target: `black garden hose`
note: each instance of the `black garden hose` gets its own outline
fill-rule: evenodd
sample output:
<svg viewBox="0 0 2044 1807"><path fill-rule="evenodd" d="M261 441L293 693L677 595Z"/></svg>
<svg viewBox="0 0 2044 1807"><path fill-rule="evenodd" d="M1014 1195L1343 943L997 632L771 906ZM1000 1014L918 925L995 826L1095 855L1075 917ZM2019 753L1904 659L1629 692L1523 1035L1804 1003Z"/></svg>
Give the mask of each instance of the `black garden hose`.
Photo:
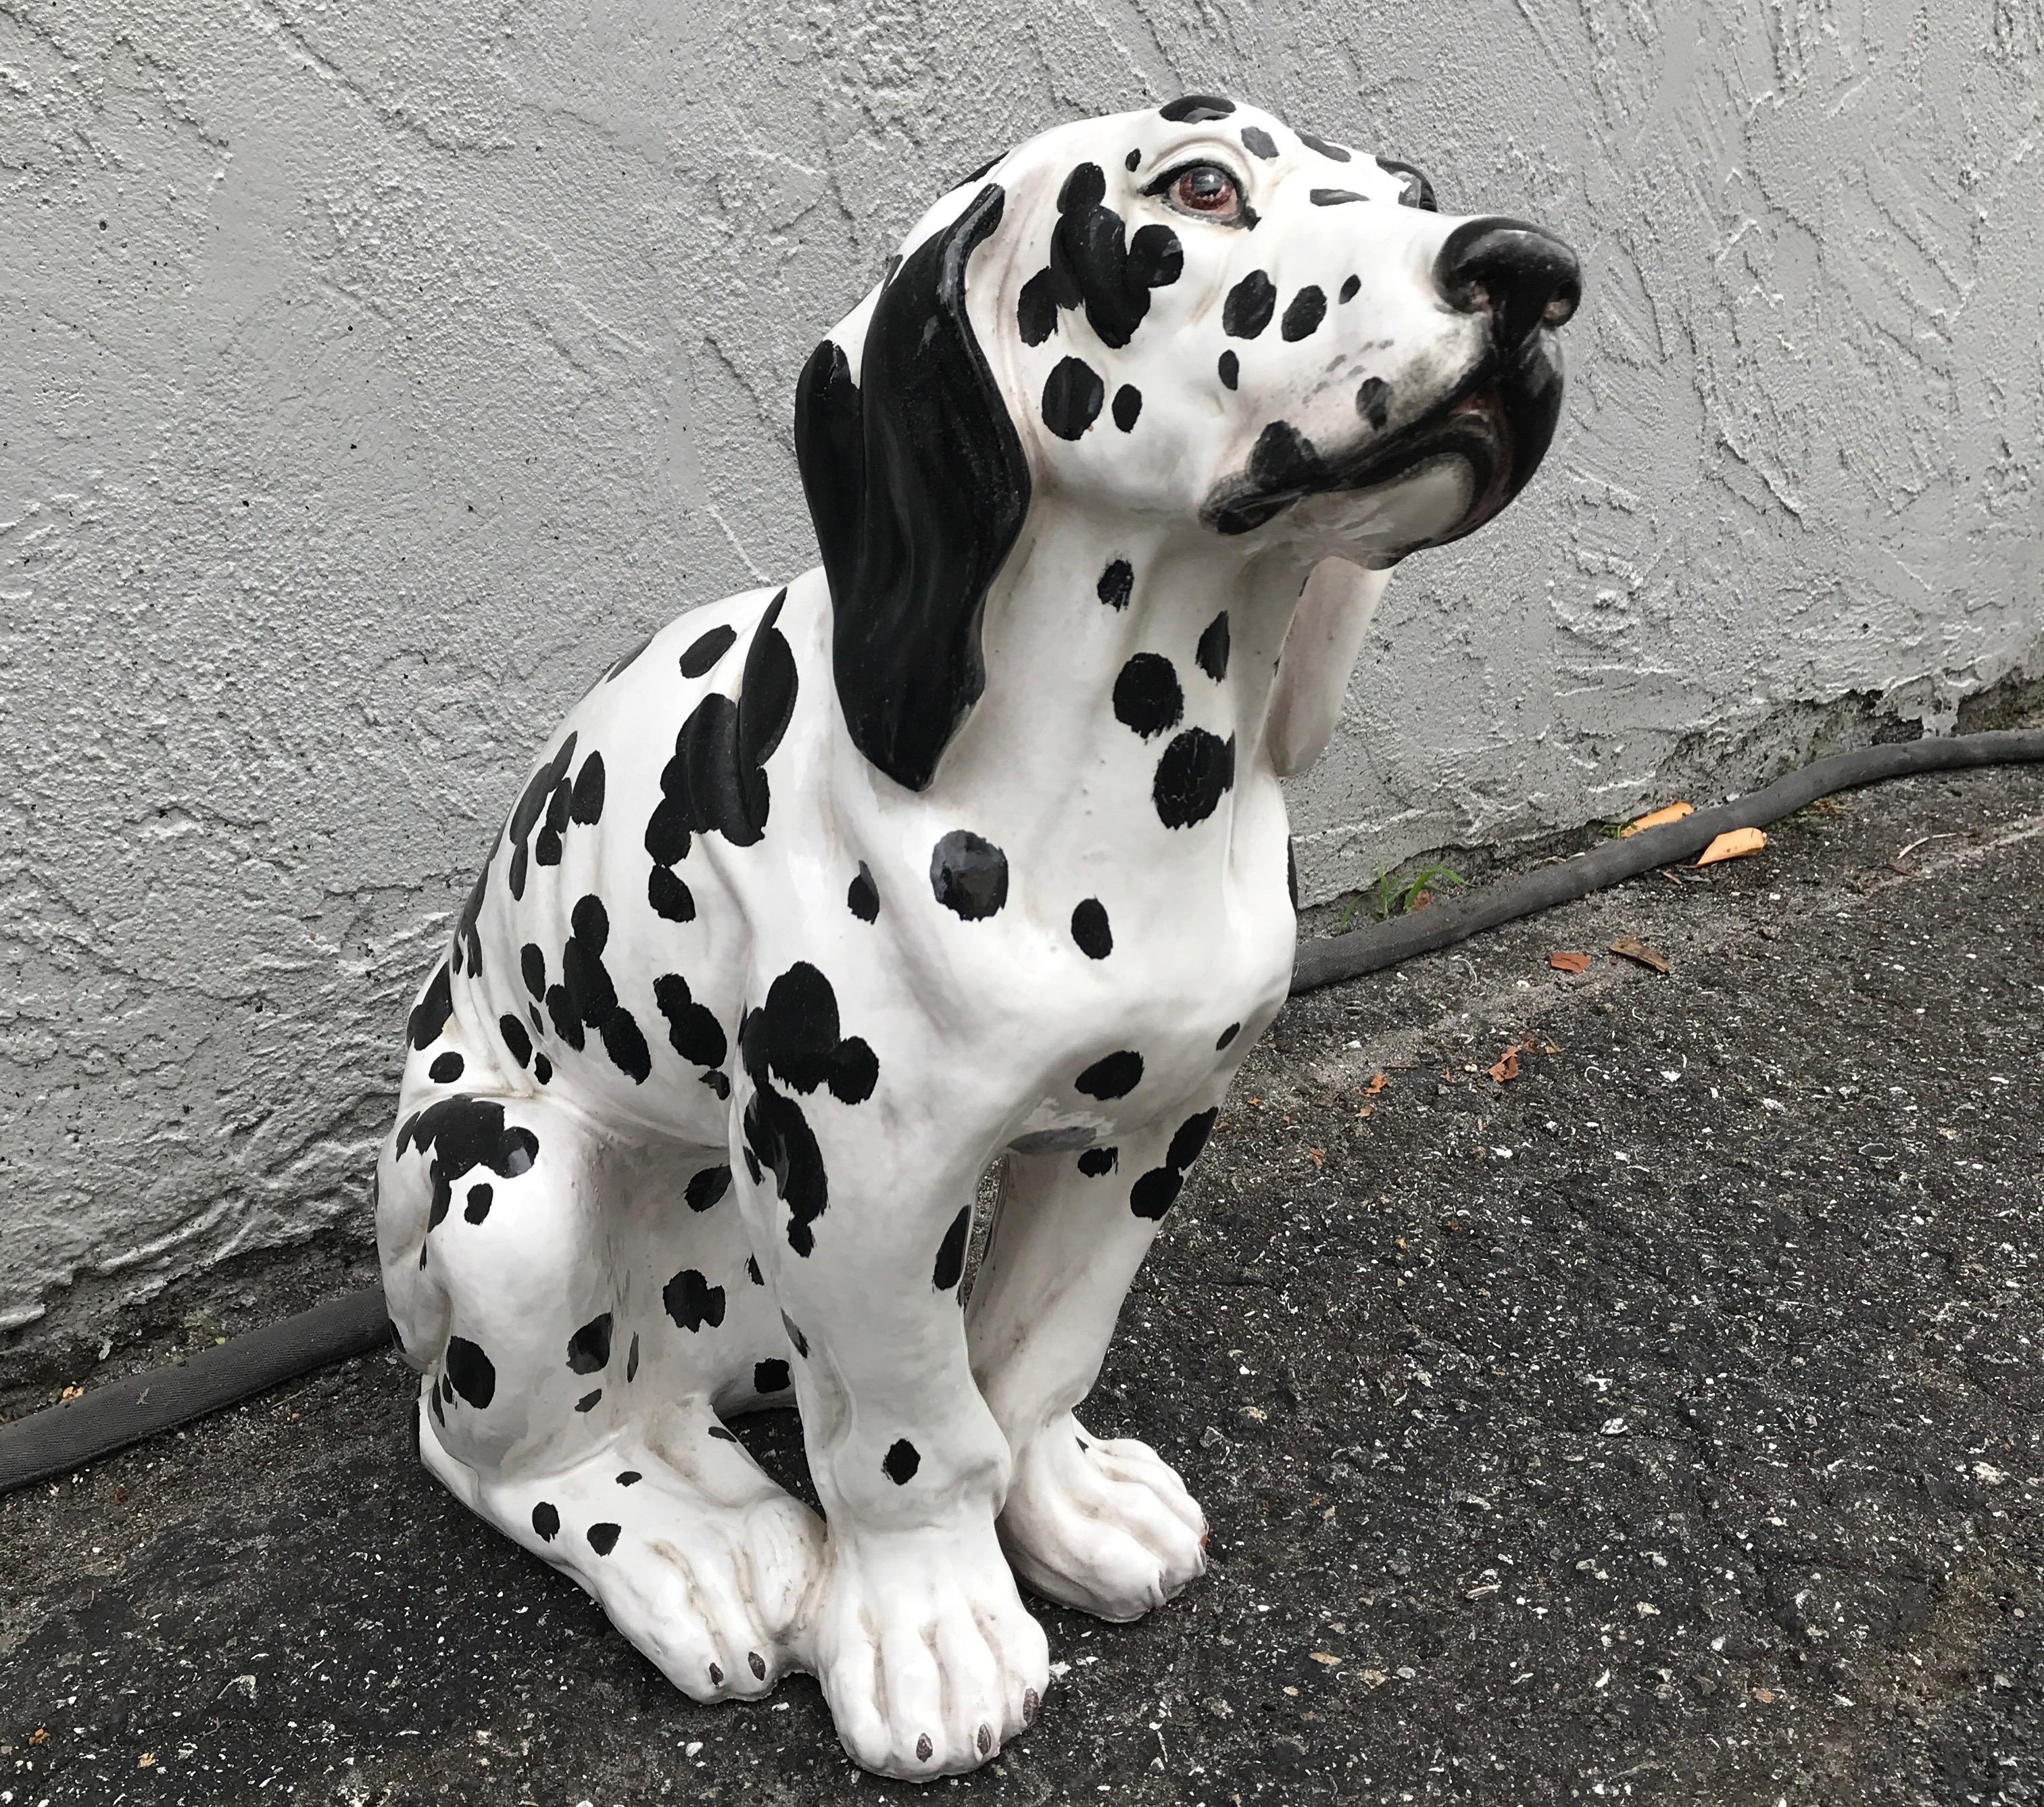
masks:
<svg viewBox="0 0 2044 1807"><path fill-rule="evenodd" d="M1298 950L1290 990L1295 995L1384 969L1698 854L1719 834L1735 828L1766 827L1827 796L1896 777L2004 764L2044 762L2044 731L2003 731L1873 746L1820 759L1739 800L1529 871L1422 914L1304 942ZM194 1354L181 1364L153 1369L0 1426L0 1494L74 1471L102 1456L386 1344L390 1333L380 1287L361 1289Z"/></svg>
<svg viewBox="0 0 2044 1807"><path fill-rule="evenodd" d="M1739 827L1765 827L1827 796L1893 777L1993 765L2044 762L2044 730L2000 731L1877 746L1819 759L1745 796L1523 873L1414 916L1308 941L1298 949L1290 990L1294 996L1396 965L1700 853L1719 834Z"/></svg>

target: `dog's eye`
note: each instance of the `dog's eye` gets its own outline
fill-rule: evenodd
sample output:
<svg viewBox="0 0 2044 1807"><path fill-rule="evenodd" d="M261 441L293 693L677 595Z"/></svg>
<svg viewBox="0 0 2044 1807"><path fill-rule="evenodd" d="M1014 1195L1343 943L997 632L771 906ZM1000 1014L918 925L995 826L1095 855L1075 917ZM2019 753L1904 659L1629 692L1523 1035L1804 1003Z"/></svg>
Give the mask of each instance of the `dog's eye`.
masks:
<svg viewBox="0 0 2044 1807"><path fill-rule="evenodd" d="M1201 163L1174 174L1167 192L1170 204L1185 213L1228 223L1241 217L1243 205L1240 188L1233 175L1220 165Z"/></svg>

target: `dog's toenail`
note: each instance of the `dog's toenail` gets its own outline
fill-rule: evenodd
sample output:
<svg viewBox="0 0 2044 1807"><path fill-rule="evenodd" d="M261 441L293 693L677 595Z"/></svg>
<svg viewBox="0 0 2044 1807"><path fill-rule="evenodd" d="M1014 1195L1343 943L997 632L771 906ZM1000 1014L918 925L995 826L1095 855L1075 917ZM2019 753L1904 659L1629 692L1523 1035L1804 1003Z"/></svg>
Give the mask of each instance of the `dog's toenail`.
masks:
<svg viewBox="0 0 2044 1807"><path fill-rule="evenodd" d="M1025 1725L1032 1725L1040 1709L1040 1697L1037 1690L1032 1688L1025 1690L1023 1704L1023 1716Z"/></svg>
<svg viewBox="0 0 2044 1807"><path fill-rule="evenodd" d="M724 1678L724 1672L717 1663L713 1662L709 1666L709 1675L713 1686L722 1686Z"/></svg>
<svg viewBox="0 0 2044 1807"><path fill-rule="evenodd" d="M756 1678L764 1679L766 1674L766 1667L763 1657L759 1653L755 1652L748 1654L748 1664Z"/></svg>
<svg viewBox="0 0 2044 1807"><path fill-rule="evenodd" d="M932 1756L933 1748L932 1740L927 1733L919 1736L915 1752L918 1761L927 1762Z"/></svg>
<svg viewBox="0 0 2044 1807"><path fill-rule="evenodd" d="M993 1737L990 1725L982 1723L978 1728L977 1736L978 1748L982 1755L990 1754L993 1743Z"/></svg>

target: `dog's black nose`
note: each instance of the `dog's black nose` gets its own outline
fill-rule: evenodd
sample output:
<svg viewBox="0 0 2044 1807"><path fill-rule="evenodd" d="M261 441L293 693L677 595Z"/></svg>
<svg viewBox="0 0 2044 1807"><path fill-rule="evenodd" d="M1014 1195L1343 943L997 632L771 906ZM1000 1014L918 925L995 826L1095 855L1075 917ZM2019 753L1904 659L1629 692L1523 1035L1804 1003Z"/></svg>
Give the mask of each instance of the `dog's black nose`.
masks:
<svg viewBox="0 0 2044 1807"><path fill-rule="evenodd" d="M1466 313L1489 312L1494 339L1503 352L1517 349L1539 327L1558 328L1571 318L1581 299L1580 264L1569 247L1548 232L1525 222L1504 217L1484 217L1466 221L1450 234L1438 257L1435 275L1442 293L1453 307Z"/></svg>

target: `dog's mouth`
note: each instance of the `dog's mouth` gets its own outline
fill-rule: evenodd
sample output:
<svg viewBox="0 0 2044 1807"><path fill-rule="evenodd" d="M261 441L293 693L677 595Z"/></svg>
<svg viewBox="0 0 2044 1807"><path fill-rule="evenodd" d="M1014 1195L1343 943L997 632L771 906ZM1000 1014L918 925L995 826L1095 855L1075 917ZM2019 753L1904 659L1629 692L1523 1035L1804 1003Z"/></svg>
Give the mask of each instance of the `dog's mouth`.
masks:
<svg viewBox="0 0 2044 1807"><path fill-rule="evenodd" d="M1251 454L1247 472L1219 485L1201 511L1205 524L1228 535L1251 531L1308 497L1385 489L1448 458L1458 460L1467 470L1467 501L1451 521L1377 554L1371 562L1381 564L1465 536L1496 517L1529 481L1544 457L1558 422L1563 384L1562 357L1552 333L1542 330L1506 361L1486 355L1428 413L1347 451L1325 457L1296 430L1281 424L1266 429Z"/></svg>

